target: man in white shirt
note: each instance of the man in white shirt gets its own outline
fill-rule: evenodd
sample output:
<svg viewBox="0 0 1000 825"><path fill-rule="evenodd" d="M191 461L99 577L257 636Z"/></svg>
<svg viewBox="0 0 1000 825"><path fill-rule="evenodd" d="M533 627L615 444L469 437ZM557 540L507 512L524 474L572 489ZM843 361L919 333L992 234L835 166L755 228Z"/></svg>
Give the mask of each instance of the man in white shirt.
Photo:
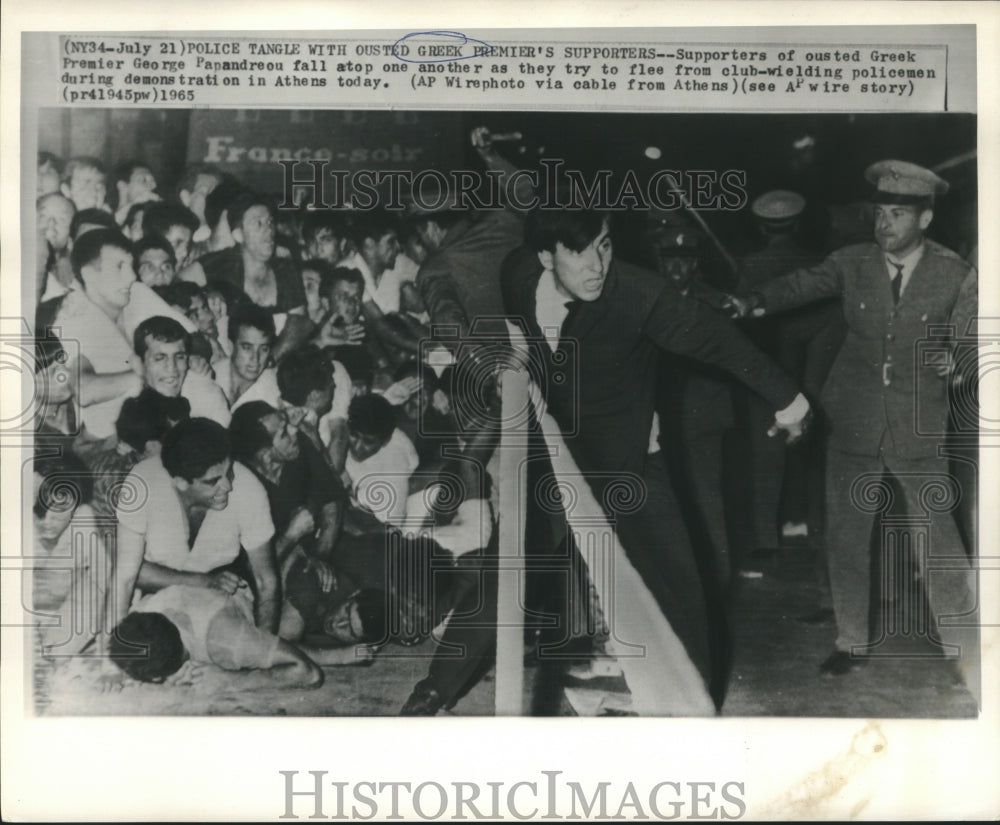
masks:
<svg viewBox="0 0 1000 825"><path fill-rule="evenodd" d="M228 433L221 425L200 417L180 422L164 436L161 454L138 463L126 480L126 488L146 492L139 502L118 505L118 545L105 616L105 632L117 626L129 610L136 587L148 594L174 585L212 588L252 603L255 626L276 634L280 610L277 573L272 546L274 530L265 489L247 468L232 460ZM242 550L246 552L255 592L233 566Z"/></svg>
<svg viewBox="0 0 1000 825"><path fill-rule="evenodd" d="M136 330L134 337L134 351L143 363L145 385L162 395L169 397L182 396L189 401L191 408L191 417L205 417L227 427L231 418L228 403L221 389L212 379L189 370L188 363L190 340L187 331L176 321L171 318L155 316L142 322Z"/></svg>
<svg viewBox="0 0 1000 825"><path fill-rule="evenodd" d="M137 394L143 385L138 372L141 367L122 325L122 311L129 302L131 289L136 282L129 241L115 230L99 229L80 235L70 256L78 285L62 298L53 324L63 342L76 341L80 349L69 348L70 361L67 365L72 376L78 376L79 385L77 397L82 407L82 420L90 434L97 439L114 435L114 424L124 398Z"/></svg>
<svg viewBox="0 0 1000 825"><path fill-rule="evenodd" d="M229 319L228 333L233 345L232 357L217 362L213 365L216 383L221 387L233 411L243 404L255 400L262 400L275 407L280 405L280 392L274 367L268 367L276 335L273 317L267 310L251 304L241 304L235 308Z"/></svg>

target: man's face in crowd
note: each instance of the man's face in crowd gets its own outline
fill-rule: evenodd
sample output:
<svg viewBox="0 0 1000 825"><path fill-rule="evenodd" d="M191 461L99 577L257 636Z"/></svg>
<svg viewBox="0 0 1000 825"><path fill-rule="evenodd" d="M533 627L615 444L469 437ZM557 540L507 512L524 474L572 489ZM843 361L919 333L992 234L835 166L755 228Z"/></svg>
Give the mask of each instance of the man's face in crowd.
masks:
<svg viewBox="0 0 1000 825"><path fill-rule="evenodd" d="M307 247L307 253L310 258L317 258L335 265L340 259L340 240L330 227L322 227L316 231L314 238Z"/></svg>
<svg viewBox="0 0 1000 825"><path fill-rule="evenodd" d="M357 599L352 597L339 604L324 621L324 631L337 641L344 645L358 644L365 641L364 630Z"/></svg>
<svg viewBox="0 0 1000 825"><path fill-rule="evenodd" d="M546 268L551 268L555 276L557 289L562 294L568 298L589 302L597 300L602 293L613 255L613 250L609 227L606 222L598 235L581 252L574 252L557 241L554 252L543 251L539 253L539 259Z"/></svg>
<svg viewBox="0 0 1000 825"><path fill-rule="evenodd" d="M334 317L342 318L345 324L355 324L360 319L363 289L361 285L343 280L335 282L329 293L330 303L329 309Z"/></svg>
<svg viewBox="0 0 1000 825"><path fill-rule="evenodd" d="M933 217L931 210L910 205L878 204L875 210L875 238L879 246L884 252L903 257L915 249L921 242L924 232L930 224Z"/></svg>
<svg viewBox="0 0 1000 825"><path fill-rule="evenodd" d="M376 242L370 240L366 242L372 251L372 256L376 263L386 269L392 269L395 265L398 254L401 250L397 235L395 231L390 231L384 235Z"/></svg>
<svg viewBox="0 0 1000 825"><path fill-rule="evenodd" d="M321 279L320 274L314 270L306 268L302 272L302 278L303 286L306 298L307 308L310 312L314 312L320 307L320 295L319 295Z"/></svg>
<svg viewBox="0 0 1000 825"><path fill-rule="evenodd" d="M143 358L145 383L161 395L171 397L179 397L188 369L188 356L184 340L169 342L160 341L150 336L146 336L147 349Z"/></svg>
<svg viewBox="0 0 1000 825"><path fill-rule="evenodd" d="M151 248L144 251L140 256L138 268L138 274L142 283L150 287L163 286L170 284L174 280L175 270L175 262L168 253L163 250L155 248Z"/></svg>
<svg viewBox="0 0 1000 825"><path fill-rule="evenodd" d="M430 255L428 248L420 237L414 234L410 234L405 243L405 252L409 258L419 265L424 263Z"/></svg>
<svg viewBox="0 0 1000 825"><path fill-rule="evenodd" d="M132 257L126 250L113 246L104 246L97 261L81 267L81 274L87 293L100 299L113 308L122 309L128 304L131 288L136 279L132 266Z"/></svg>
<svg viewBox="0 0 1000 825"><path fill-rule="evenodd" d="M355 461L362 462L376 454L383 446L376 436L358 433L349 427L348 434L348 443L350 455Z"/></svg>
<svg viewBox="0 0 1000 825"><path fill-rule="evenodd" d="M60 251L66 248L69 240L70 232L70 227L75 210L71 201L62 195L53 193L48 195L41 200L37 210L37 218L39 227L43 230L47 242L55 249Z"/></svg>
<svg viewBox="0 0 1000 825"><path fill-rule="evenodd" d="M190 306L186 313L186 317L197 325L199 332L214 337L217 335L217 329L215 317L209 308L205 297L201 295L196 295L192 297Z"/></svg>
<svg viewBox="0 0 1000 825"><path fill-rule="evenodd" d="M204 474L188 483L183 479L174 479L174 483L181 491L186 491L190 502L196 507L217 510L223 510L228 506L230 494L233 488L233 472L231 459L227 459L208 468Z"/></svg>
<svg viewBox="0 0 1000 825"><path fill-rule="evenodd" d="M121 200L126 203L131 203L149 200L151 194L155 192L157 184L151 170L145 167L135 167L128 181L119 184L122 195Z"/></svg>
<svg viewBox="0 0 1000 825"><path fill-rule="evenodd" d="M262 420L262 424L272 437L272 450L275 456L282 462L291 461L299 457L299 447L297 437L297 430L289 422L288 416L283 412L277 412L267 416Z"/></svg>
<svg viewBox="0 0 1000 825"><path fill-rule="evenodd" d="M178 224L169 227L164 237L174 250L175 256L178 263L182 263L186 261L189 253L192 234L191 230L186 226Z"/></svg>
<svg viewBox="0 0 1000 825"><path fill-rule="evenodd" d="M105 175L97 169L92 167L77 167L68 183L62 184L62 193L72 200L77 210L92 208L100 208L104 205L106 194L106 188Z"/></svg>
<svg viewBox="0 0 1000 825"><path fill-rule="evenodd" d="M267 365L271 349L271 342L269 337L263 332L253 327L244 325L239 328L236 339L233 343L233 352L231 358L231 364L234 371L243 379L249 381L256 381Z"/></svg>
<svg viewBox="0 0 1000 825"><path fill-rule="evenodd" d="M41 197L47 194L58 192L60 191L60 175L58 171L52 163L47 161L42 165L38 167L37 176L37 197Z"/></svg>
<svg viewBox="0 0 1000 825"><path fill-rule="evenodd" d="M244 213L240 227L234 233L234 237L242 246L244 250L257 260L264 262L268 261L273 257L275 250L275 225L269 209L263 205L254 205Z"/></svg>

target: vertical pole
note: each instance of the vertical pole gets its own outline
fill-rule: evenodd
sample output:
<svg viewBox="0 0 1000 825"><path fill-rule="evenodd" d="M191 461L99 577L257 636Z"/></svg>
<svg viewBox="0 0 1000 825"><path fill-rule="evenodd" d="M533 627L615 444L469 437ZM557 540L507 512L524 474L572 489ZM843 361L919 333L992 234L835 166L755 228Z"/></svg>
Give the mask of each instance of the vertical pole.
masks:
<svg viewBox="0 0 1000 825"><path fill-rule="evenodd" d="M501 403L503 428L499 448L499 527L496 679L495 684L495 713L499 716L520 715L524 714L524 619L522 607L524 598L524 542L526 507L526 469L528 420L518 412L527 409L528 376L526 370L506 370L502 376Z"/></svg>

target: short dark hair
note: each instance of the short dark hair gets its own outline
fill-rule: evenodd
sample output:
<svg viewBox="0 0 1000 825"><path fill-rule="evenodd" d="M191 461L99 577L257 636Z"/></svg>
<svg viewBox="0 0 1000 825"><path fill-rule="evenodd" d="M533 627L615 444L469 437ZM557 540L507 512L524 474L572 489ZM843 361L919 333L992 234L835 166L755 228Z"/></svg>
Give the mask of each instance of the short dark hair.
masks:
<svg viewBox="0 0 1000 825"><path fill-rule="evenodd" d="M208 338L204 333L198 332L189 335L190 346L189 347L189 356L197 356L202 357L206 362L211 362L213 354L211 344Z"/></svg>
<svg viewBox="0 0 1000 825"><path fill-rule="evenodd" d="M344 222L340 214L332 210L308 210L302 219L301 232L304 243L307 245L313 241L320 230L329 229L340 238L345 232Z"/></svg>
<svg viewBox="0 0 1000 825"><path fill-rule="evenodd" d="M229 434L222 425L210 419L197 417L185 420L169 430L163 438L161 454L162 464L170 476L183 479L190 482L204 475L209 468L231 457L232 451Z"/></svg>
<svg viewBox="0 0 1000 825"><path fill-rule="evenodd" d="M190 417L190 401L182 396L167 397L146 386L138 396L125 399L115 425L116 432L118 439L138 452L142 452L149 441L162 441L167 432L177 423Z"/></svg>
<svg viewBox="0 0 1000 825"><path fill-rule="evenodd" d="M160 683L178 671L183 664L186 652L178 629L164 614L149 612L134 612L127 615L113 631L109 644L109 657L126 675L138 681L150 683Z"/></svg>
<svg viewBox="0 0 1000 825"><path fill-rule="evenodd" d="M315 258L309 259L302 262L299 268L300 272L308 270L313 271L319 274L321 283L332 276L334 269L333 265L322 259Z"/></svg>
<svg viewBox="0 0 1000 825"><path fill-rule="evenodd" d="M119 230L112 215L104 210L95 208L90 208L82 210L76 211L71 221L70 228L70 236L77 240L77 234L81 226L88 224L93 224L99 227L108 229Z"/></svg>
<svg viewBox="0 0 1000 825"><path fill-rule="evenodd" d="M330 300L333 288L339 283L344 282L349 283L361 289L363 294L365 284L364 279L360 271L355 268L343 267L338 267L328 268L328 275L321 272L321 277L320 294ZM304 270L307 265L303 265Z"/></svg>
<svg viewBox="0 0 1000 825"><path fill-rule="evenodd" d="M375 394L358 395L351 400L348 412L348 426L351 431L359 435L375 437L381 444L387 443L392 436L395 426L396 417L394 408L383 396Z"/></svg>
<svg viewBox="0 0 1000 825"><path fill-rule="evenodd" d="M276 330L273 315L268 310L247 301L239 301L231 311L228 321L228 338L235 344L241 327L250 327L258 330L268 336L272 343L276 337ZM215 287L214 283L210 286Z"/></svg>
<svg viewBox="0 0 1000 825"><path fill-rule="evenodd" d="M304 405L310 392L315 390L322 391L332 386L333 379L328 360L315 345L307 345L291 352L278 363L276 377L282 400L297 406Z"/></svg>
<svg viewBox="0 0 1000 825"><path fill-rule="evenodd" d="M142 225L144 235L156 233L165 236L171 227L179 225L187 228L193 233L199 227L199 222L195 214L182 205L169 202L157 202L152 204L144 211Z"/></svg>
<svg viewBox="0 0 1000 825"><path fill-rule="evenodd" d="M132 250L131 242L117 229L96 229L80 236L74 244L71 254L71 262L73 273L80 280L83 267L96 263L100 258L105 247L112 247L120 249L131 256Z"/></svg>
<svg viewBox="0 0 1000 825"><path fill-rule="evenodd" d="M251 401L239 406L232 414L229 431L234 451L234 458L248 465L252 464L260 450L270 448L273 443L273 437L263 425L263 418L280 412L265 401Z"/></svg>
<svg viewBox="0 0 1000 825"><path fill-rule="evenodd" d="M147 337L160 342L171 343L178 341L184 341L186 351L190 351L190 343L188 331L175 319L165 316L153 316L139 323L133 334L133 350L140 359L144 357L148 350Z"/></svg>
<svg viewBox="0 0 1000 825"><path fill-rule="evenodd" d="M170 305L180 309L185 313L190 310L193 299L199 296L206 297L204 288L193 282L176 280L161 287L155 288L156 292Z"/></svg>
<svg viewBox="0 0 1000 825"><path fill-rule="evenodd" d="M70 451L61 455L41 454L36 452L34 458L34 472L42 477L33 507L34 514L42 519L48 511L54 508L61 511L79 506L90 502L93 494L93 474L80 458Z"/></svg>
<svg viewBox="0 0 1000 825"><path fill-rule="evenodd" d="M362 247L365 240L370 238L376 242L391 232L399 232L399 219L395 213L379 208L352 215L348 230L348 236L358 249Z"/></svg>
<svg viewBox="0 0 1000 825"><path fill-rule="evenodd" d="M154 234L144 235L140 240L133 242L133 264L137 273L139 267L142 254L148 250L155 249L162 251L168 254L170 260L176 265L176 255L172 246L165 238L158 234Z"/></svg>
<svg viewBox="0 0 1000 825"><path fill-rule="evenodd" d="M555 252L557 242L573 252L579 252L585 249L601 232L606 223L610 222L610 214L601 211L572 208L554 210L538 207L527 216L524 232L525 245L536 252L544 251Z"/></svg>
<svg viewBox="0 0 1000 825"><path fill-rule="evenodd" d="M229 205L227 214L231 231L240 228L245 213L250 209L256 206L264 206L273 217L273 210L271 202L265 196L250 192L243 192L235 197Z"/></svg>

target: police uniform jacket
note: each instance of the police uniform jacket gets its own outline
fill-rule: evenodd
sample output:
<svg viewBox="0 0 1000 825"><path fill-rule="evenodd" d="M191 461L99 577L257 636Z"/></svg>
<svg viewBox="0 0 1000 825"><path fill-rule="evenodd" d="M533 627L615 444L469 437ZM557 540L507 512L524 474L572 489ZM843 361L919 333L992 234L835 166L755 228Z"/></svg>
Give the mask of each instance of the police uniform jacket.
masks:
<svg viewBox="0 0 1000 825"><path fill-rule="evenodd" d="M894 305L885 255L875 242L841 248L814 268L802 269L758 287L768 314L839 294L849 331L824 386L821 404L831 424L831 446L849 454L876 456L883 447L908 460L934 456L947 424L948 406L947 381L934 370L949 345L949 325L956 325L960 336L975 313L976 284L974 271L953 252L927 239L924 251L898 301Z"/></svg>

